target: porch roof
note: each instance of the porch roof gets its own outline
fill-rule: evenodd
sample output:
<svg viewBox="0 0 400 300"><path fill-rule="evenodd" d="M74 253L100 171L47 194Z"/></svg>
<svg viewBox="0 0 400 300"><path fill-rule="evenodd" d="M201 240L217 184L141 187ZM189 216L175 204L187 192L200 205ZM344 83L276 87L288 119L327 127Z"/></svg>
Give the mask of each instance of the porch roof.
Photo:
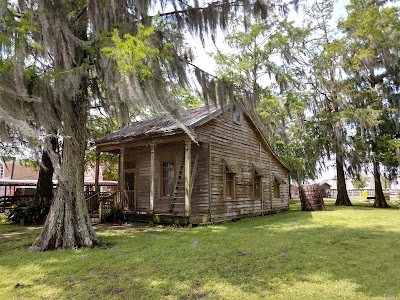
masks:
<svg viewBox="0 0 400 300"><path fill-rule="evenodd" d="M169 135L183 132L182 126L170 115L159 116L154 117L137 122L130 126L121 129L104 137L96 142L96 144L104 144L110 142L132 139L145 138L155 136ZM184 110L180 112L182 122L186 127L193 128L203 124L220 113L221 109L219 107L212 105L205 106L188 110Z"/></svg>

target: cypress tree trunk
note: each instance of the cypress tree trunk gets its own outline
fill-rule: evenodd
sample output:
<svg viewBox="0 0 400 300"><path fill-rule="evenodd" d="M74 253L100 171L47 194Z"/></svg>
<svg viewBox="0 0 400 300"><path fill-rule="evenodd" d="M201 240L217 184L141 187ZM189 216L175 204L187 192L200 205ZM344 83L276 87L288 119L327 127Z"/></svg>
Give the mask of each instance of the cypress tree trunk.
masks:
<svg viewBox="0 0 400 300"><path fill-rule="evenodd" d="M352 206L352 204L348 196L345 179L344 171L343 158L340 154L337 146L336 148L337 152L336 153L336 158L337 180L337 196L336 200L335 205L342 206Z"/></svg>
<svg viewBox="0 0 400 300"><path fill-rule="evenodd" d="M384 197L381 181L381 179L379 167L379 162L374 159L373 163L374 169L375 192L375 198L374 205L372 206L379 208L388 208L390 207L387 203Z"/></svg>
<svg viewBox="0 0 400 300"><path fill-rule="evenodd" d="M93 229L91 225L90 219L84 195L84 156L86 144L86 127L88 103L85 89L81 87L81 92L71 103L73 117L65 121L64 128L64 135L61 164L61 168L58 181L58 188L51 206L50 211L45 222L43 230L32 246L30 250L36 250L69 249L83 247L92 247L98 243Z"/></svg>

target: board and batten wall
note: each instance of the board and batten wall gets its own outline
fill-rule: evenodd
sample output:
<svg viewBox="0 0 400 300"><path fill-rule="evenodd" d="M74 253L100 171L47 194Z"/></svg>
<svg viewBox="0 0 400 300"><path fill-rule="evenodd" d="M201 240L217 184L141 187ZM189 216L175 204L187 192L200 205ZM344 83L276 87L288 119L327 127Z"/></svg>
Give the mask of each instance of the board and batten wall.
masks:
<svg viewBox="0 0 400 300"><path fill-rule="evenodd" d="M191 143L191 159L193 167L197 155L199 156L191 198L191 216L210 216L210 221L227 220L242 216L276 212L288 209L289 202L288 181L287 183L288 171L282 163L276 158L265 144L259 132L253 123L245 114L241 113L240 124L233 123L232 110L227 110L194 130L200 143ZM136 162L135 200L137 212L150 212L150 185L151 145L154 145L155 161L155 184L154 213L184 215L184 188L179 189L177 201L183 204L175 204L171 210L172 197L166 198L161 196L160 192L161 178L161 162L173 161L175 165L175 175L178 176L180 167L184 160L185 144L189 139L186 134L182 133L168 137L161 137L123 143L115 146L116 149L124 147L124 162ZM224 161L234 162L237 168L235 178L235 197L231 199L224 199ZM261 181L262 195L260 199L254 198L253 191L254 164L262 176ZM285 181L280 187L279 197L274 197L273 188L274 174ZM182 179L184 181L185 175L183 170Z"/></svg>
<svg viewBox="0 0 400 300"><path fill-rule="evenodd" d="M184 167L181 175L181 179L178 178L181 165L184 163L184 157L185 143L182 136L182 141L172 140L169 143L167 139L162 143L155 144L154 148L155 154L155 192L154 213L165 213L184 214L184 182L185 174ZM198 145L191 143L191 159L193 168L197 152L199 156L197 167L193 185L191 213L194 215L209 215L209 155L207 143L199 143ZM125 155L125 162L136 162L136 176L135 180L136 188L136 211L141 212L150 212L150 174L151 154L150 146L143 146L135 147L134 144L130 146L126 144ZM172 197L162 197L160 190L161 182L162 162L174 162L175 166L175 179L179 185L177 196L178 198L173 202L181 204L174 204L171 212Z"/></svg>
<svg viewBox="0 0 400 300"><path fill-rule="evenodd" d="M288 209L289 201L289 195L287 179L288 175L288 171L277 159L266 146L262 141L262 138L252 122L248 117L241 113L240 124L233 123L232 110L227 110L219 116L196 129L196 134L210 140L210 158L211 164L210 168L211 176L210 211L212 220L230 219L237 216L276 212ZM234 161L240 170L235 176L235 197L232 199L224 199L224 160L229 161ZM261 199L255 199L253 195L253 178L255 164L262 174L262 195ZM286 181L280 185L280 193L279 197L274 197L273 192L273 173Z"/></svg>

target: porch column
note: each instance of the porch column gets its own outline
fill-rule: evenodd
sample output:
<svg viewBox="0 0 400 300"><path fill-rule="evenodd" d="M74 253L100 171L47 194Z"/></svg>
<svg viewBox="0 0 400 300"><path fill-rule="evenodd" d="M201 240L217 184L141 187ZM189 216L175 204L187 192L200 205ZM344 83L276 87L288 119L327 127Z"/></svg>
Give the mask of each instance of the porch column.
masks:
<svg viewBox="0 0 400 300"><path fill-rule="evenodd" d="M190 187L191 175L191 141L186 141L185 146L185 215L190 217L191 199Z"/></svg>
<svg viewBox="0 0 400 300"><path fill-rule="evenodd" d="M119 185L120 199L120 203L122 210L124 207L125 198L124 196L125 178L124 170L125 160L125 153L124 155L125 149L123 148L120 149L119 166Z"/></svg>
<svg viewBox="0 0 400 300"><path fill-rule="evenodd" d="M100 152L98 151L96 151L96 157L95 174L95 192L98 193L99 191L99 172L100 156Z"/></svg>
<svg viewBox="0 0 400 300"><path fill-rule="evenodd" d="M150 213L154 213L154 209L155 193L155 145L153 144L150 145L151 149L150 166L150 201L149 205Z"/></svg>
<svg viewBox="0 0 400 300"><path fill-rule="evenodd" d="M273 184L272 171L272 167L271 156L269 156L269 165L268 180L269 192L270 200L270 204L271 214L273 211Z"/></svg>

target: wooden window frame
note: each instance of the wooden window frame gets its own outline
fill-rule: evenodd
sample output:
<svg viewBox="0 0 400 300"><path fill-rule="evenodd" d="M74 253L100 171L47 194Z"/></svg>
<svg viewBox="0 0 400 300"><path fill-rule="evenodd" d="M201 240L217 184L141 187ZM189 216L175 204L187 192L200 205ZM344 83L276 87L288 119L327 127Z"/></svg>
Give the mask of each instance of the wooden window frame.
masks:
<svg viewBox="0 0 400 300"><path fill-rule="evenodd" d="M255 172L253 176L253 198L258 200L262 198L262 175L258 174L255 170ZM258 190L256 188L256 184L258 184ZM256 191L258 191L259 192L257 194Z"/></svg>
<svg viewBox="0 0 400 300"><path fill-rule="evenodd" d="M161 200L162 199L172 199L174 196L174 192L176 181L176 162L173 160L167 160L163 161L160 161L160 187L159 192ZM173 177L174 187L172 191L172 194L168 196L163 194L164 190L164 163L173 163L173 169L174 173Z"/></svg>
<svg viewBox="0 0 400 300"><path fill-rule="evenodd" d="M134 160L128 160L124 162L124 170L130 171L129 170L135 171L136 169L136 161ZM133 167L128 167L129 164L133 164Z"/></svg>
<svg viewBox="0 0 400 300"><path fill-rule="evenodd" d="M278 198L277 199L281 198L280 187L280 183L276 180L274 178L273 187L273 192L274 198Z"/></svg>
<svg viewBox="0 0 400 300"><path fill-rule="evenodd" d="M235 191L236 193L236 173L235 173L230 169L229 165L225 162L224 161L223 168L223 192L224 200L235 200L236 196ZM231 186L229 196L227 194L227 184L228 178L230 178Z"/></svg>
<svg viewBox="0 0 400 300"><path fill-rule="evenodd" d="M259 200L262 199L262 192L263 194L262 187L263 187L262 178L264 177L262 172L262 168L254 163L253 164L253 174L252 181L253 195L253 199ZM256 183L258 183L258 192L256 195Z"/></svg>
<svg viewBox="0 0 400 300"><path fill-rule="evenodd" d="M287 184L285 180L281 178L278 174L273 173L273 183L272 185L273 197L279 199L284 199L282 198L281 189L281 185L284 184L284 185Z"/></svg>
<svg viewBox="0 0 400 300"><path fill-rule="evenodd" d="M242 118L240 110L234 105L232 109L232 113L233 123L239 125L241 124L241 116Z"/></svg>

